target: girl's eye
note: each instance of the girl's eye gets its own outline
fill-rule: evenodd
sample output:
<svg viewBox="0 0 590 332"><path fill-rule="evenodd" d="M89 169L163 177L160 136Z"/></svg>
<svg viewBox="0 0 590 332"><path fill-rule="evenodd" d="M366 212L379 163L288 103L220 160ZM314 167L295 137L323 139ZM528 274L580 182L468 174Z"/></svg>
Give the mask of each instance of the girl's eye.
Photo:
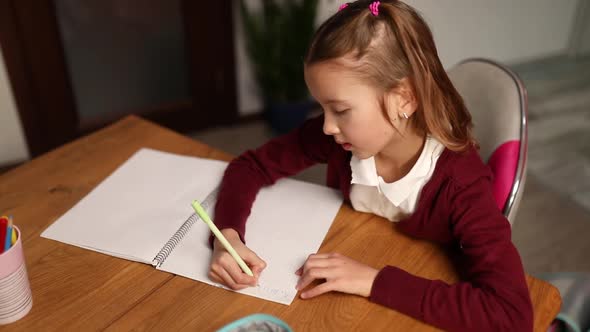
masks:
<svg viewBox="0 0 590 332"><path fill-rule="evenodd" d="M335 111L335 113L336 113L340 115L342 115L346 113L351 109L348 108L346 109L344 109Z"/></svg>

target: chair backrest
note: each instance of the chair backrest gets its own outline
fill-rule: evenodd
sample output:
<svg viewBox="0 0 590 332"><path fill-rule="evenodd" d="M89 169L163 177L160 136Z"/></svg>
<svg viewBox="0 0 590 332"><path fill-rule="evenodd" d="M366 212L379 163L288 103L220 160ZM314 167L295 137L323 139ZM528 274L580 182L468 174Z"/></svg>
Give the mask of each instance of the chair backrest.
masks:
<svg viewBox="0 0 590 332"><path fill-rule="evenodd" d="M467 59L450 69L448 73L452 82L462 97L473 118L474 126L474 134L480 145L480 154L483 160L491 169L494 175L493 186L494 196L499 207L512 225L523 192L526 175L527 139L527 95L523 83L512 70L494 61L485 59Z"/></svg>

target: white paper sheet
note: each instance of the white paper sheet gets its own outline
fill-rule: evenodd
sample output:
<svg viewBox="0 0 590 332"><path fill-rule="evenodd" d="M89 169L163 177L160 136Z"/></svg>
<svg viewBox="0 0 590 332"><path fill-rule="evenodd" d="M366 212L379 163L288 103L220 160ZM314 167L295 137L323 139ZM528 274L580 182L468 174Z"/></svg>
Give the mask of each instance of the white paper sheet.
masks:
<svg viewBox="0 0 590 332"><path fill-rule="evenodd" d="M218 185L227 163L205 159L182 156L149 149L141 149L85 197L43 232L40 236L116 256L150 264L161 248L193 211L190 203L192 199L204 199L209 192Z"/></svg>
<svg viewBox="0 0 590 332"><path fill-rule="evenodd" d="M341 196L334 189L284 178L272 186L262 189L258 195L247 223L246 245L259 255L268 265L261 275L258 287L247 288L238 292L289 305L296 294L295 286L299 277L293 274L303 263L309 254L316 253L342 203ZM209 234L208 227L199 219L190 232L167 259L160 269L211 284L218 285L208 279L207 274L211 253L207 242Z"/></svg>
<svg viewBox="0 0 590 332"><path fill-rule="evenodd" d="M228 163L199 158L181 156L149 149L141 149L83 199L42 233L44 237L122 258L149 264L168 240L193 212L190 202L194 199L203 200L218 184ZM305 260L308 255L317 251L342 203L341 195L333 189L290 179L283 179L273 186L262 189L255 202L247 225L246 244L267 262L267 267L262 274L258 286L239 291L245 294L284 304L290 304L296 294L295 287L298 277L293 273ZM159 269L214 285L206 276L212 253L208 245L209 229L200 219L191 229Z"/></svg>

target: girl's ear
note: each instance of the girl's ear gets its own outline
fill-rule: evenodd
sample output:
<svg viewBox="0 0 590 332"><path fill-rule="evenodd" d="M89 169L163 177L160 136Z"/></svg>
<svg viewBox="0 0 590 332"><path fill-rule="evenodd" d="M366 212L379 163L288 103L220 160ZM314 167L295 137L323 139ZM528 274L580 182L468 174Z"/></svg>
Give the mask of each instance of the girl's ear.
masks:
<svg viewBox="0 0 590 332"><path fill-rule="evenodd" d="M391 91L385 95L385 109L387 117L390 123L395 127L397 127L397 123L400 119L400 104L401 100L400 96L393 91Z"/></svg>
<svg viewBox="0 0 590 332"><path fill-rule="evenodd" d="M404 77L397 86L387 93L385 99L387 116L392 124L397 127L396 123L400 120L409 119L417 109L417 104L416 99L408 79Z"/></svg>
<svg viewBox="0 0 590 332"><path fill-rule="evenodd" d="M398 86L395 90L395 92L398 96L399 99L398 110L400 116L405 117L406 114L408 118L411 117L416 110L417 106L416 98L408 78L403 78L400 82Z"/></svg>

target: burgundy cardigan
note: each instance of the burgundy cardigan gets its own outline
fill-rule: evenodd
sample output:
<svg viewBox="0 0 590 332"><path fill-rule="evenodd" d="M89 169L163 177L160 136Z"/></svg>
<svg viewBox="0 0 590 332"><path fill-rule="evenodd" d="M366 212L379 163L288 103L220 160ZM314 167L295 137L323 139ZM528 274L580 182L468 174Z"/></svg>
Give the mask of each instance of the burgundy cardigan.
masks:
<svg viewBox="0 0 590 332"><path fill-rule="evenodd" d="M394 266L387 266L378 273L371 290L370 300L446 330L459 331L532 331L533 325L532 305L520 256L511 241L511 226L497 207L491 189L491 171L481 160L475 148L459 154L446 148L439 158L433 175L423 188L414 213L406 219L392 224L401 231L411 236L436 242L457 249L462 280L451 285L439 280L431 280L415 276ZM327 163L327 185L342 190L345 201L350 202L351 174L350 163L351 153L344 150L330 137L323 133L323 115L308 121L292 132L274 139L257 149L245 152L230 163L224 174L215 211L215 222L220 229L233 228L244 238L246 220L250 213L251 207L260 188L274 183L280 178L292 175L316 163Z"/></svg>

